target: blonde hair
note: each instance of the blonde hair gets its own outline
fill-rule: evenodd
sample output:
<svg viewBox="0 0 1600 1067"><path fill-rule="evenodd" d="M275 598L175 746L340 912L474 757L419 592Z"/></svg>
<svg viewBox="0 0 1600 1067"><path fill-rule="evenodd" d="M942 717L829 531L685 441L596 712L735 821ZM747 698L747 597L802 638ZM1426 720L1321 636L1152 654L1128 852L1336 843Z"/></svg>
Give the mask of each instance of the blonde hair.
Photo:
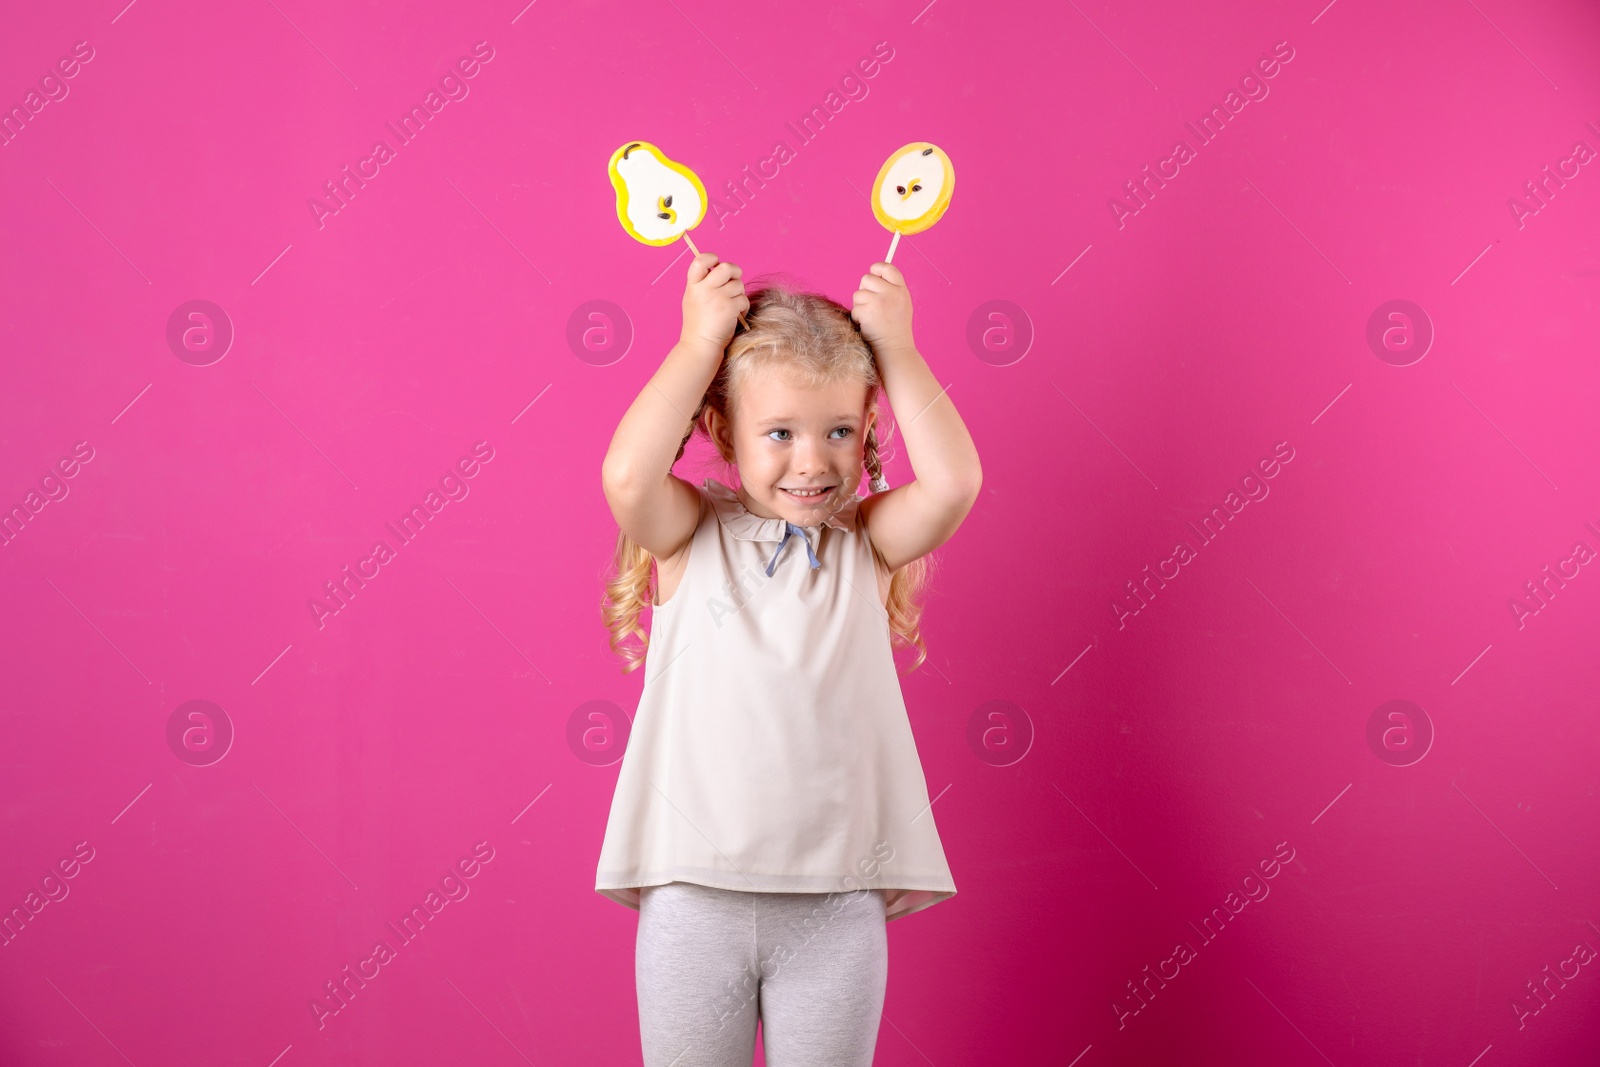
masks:
<svg viewBox="0 0 1600 1067"><path fill-rule="evenodd" d="M866 385L868 409L875 408L882 386L872 352L847 308L823 295L806 292L781 282L770 281L746 292L751 307L745 316L749 329L736 331L716 375L693 416L673 462L682 458L690 439L697 431L709 439L703 415L711 407L729 422L743 385L755 375L781 370L807 388L846 381L859 381ZM610 650L625 660L624 674L643 663L649 647L649 634L638 624L639 616L654 600L653 556L619 530L615 553L607 573L599 609L610 634ZM906 671L915 670L927 657L919 626L923 608L918 598L929 578L930 555L909 562L893 573L886 607L893 646L916 648L918 655ZM879 492L884 488L876 425L865 436L864 463L872 487ZM713 442L725 466L722 481L728 485L736 464ZM640 638L638 647L623 644L631 635Z"/></svg>

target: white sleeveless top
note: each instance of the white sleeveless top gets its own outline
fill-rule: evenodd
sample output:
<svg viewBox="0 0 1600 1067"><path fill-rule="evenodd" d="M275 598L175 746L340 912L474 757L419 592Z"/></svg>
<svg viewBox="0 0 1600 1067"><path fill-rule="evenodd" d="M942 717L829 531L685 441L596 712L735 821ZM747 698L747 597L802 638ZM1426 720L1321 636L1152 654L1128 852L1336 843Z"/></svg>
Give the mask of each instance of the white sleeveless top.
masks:
<svg viewBox="0 0 1600 1067"><path fill-rule="evenodd" d="M955 895L893 661L888 617L878 590L884 567L871 546L856 498L817 526L801 527L749 513L732 489L708 477L698 489L702 508L680 583L668 603L654 607L643 689L619 773L598 864L596 892L638 910L640 887L680 881L739 891L821 893L869 888L883 891L889 921L924 909Z"/></svg>

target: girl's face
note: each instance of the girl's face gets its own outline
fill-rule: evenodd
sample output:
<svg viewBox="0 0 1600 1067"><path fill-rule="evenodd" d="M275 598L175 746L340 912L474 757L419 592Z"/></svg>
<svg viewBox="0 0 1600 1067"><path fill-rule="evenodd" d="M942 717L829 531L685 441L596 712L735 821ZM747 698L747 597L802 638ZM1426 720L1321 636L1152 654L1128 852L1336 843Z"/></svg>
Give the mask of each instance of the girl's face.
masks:
<svg viewBox="0 0 1600 1067"><path fill-rule="evenodd" d="M781 371L771 371L748 379L738 397L732 427L711 410L713 436L734 458L742 484L739 499L750 512L764 518L780 517L799 526L816 526L851 500L862 476L865 437L877 414L866 410L867 390L864 382L844 382L808 389ZM805 489L824 491L804 496Z"/></svg>

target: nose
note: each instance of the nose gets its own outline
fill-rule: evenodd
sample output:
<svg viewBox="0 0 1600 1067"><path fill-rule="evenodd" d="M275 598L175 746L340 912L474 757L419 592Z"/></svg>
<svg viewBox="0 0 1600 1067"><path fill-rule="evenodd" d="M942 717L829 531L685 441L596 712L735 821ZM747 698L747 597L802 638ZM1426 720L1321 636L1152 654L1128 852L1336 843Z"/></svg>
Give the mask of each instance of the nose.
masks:
<svg viewBox="0 0 1600 1067"><path fill-rule="evenodd" d="M811 477L825 469L826 463L823 447L808 437L801 441L794 454L796 474L801 477Z"/></svg>

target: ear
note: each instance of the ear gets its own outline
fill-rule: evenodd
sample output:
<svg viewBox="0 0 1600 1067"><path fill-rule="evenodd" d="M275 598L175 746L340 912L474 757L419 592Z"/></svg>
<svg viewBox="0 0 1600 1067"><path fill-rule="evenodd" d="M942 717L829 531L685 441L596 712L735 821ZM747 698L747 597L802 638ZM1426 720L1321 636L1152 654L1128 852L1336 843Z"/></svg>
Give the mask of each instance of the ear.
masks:
<svg viewBox="0 0 1600 1067"><path fill-rule="evenodd" d="M731 435L731 426L714 407L708 405L702 416L702 422L709 437L718 451L720 457L726 462L733 462L733 453Z"/></svg>

